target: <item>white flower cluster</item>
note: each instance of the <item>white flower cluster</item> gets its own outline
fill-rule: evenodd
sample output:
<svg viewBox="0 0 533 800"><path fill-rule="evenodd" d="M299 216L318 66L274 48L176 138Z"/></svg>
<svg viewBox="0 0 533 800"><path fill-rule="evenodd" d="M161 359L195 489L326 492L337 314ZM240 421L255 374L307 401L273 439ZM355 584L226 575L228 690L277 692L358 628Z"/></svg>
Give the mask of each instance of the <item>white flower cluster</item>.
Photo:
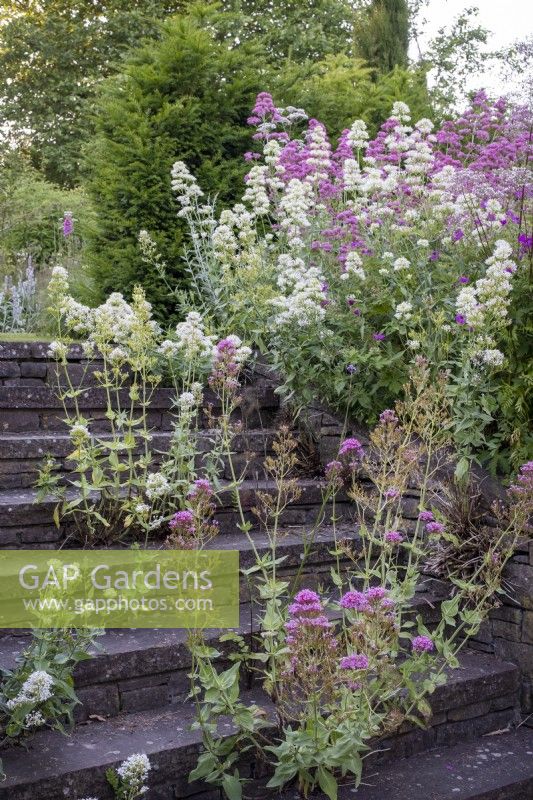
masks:
<svg viewBox="0 0 533 800"><path fill-rule="evenodd" d="M243 198L243 202L249 202L251 205L256 216L261 216L267 214L270 209L270 204L267 187L269 167L264 165L252 166L247 176L246 189Z"/></svg>
<svg viewBox="0 0 533 800"><path fill-rule="evenodd" d="M495 244L493 255L486 260L487 269L484 277L477 280L474 287L465 287L459 292L456 303L457 312L464 317L467 324L474 328L480 328L486 321L486 315L490 313L492 325L501 326L507 324L507 316L512 286L510 277L516 270L516 264L510 258L512 251L511 245L504 240L498 240Z"/></svg>
<svg viewBox="0 0 533 800"><path fill-rule="evenodd" d="M44 725L46 721L43 715L40 711L33 711L26 715L24 719L24 725L29 728L36 727L40 727Z"/></svg>
<svg viewBox="0 0 533 800"><path fill-rule="evenodd" d="M306 181L316 184L320 183L328 178L331 161L331 146L327 137L327 133L325 127L322 123L316 123L309 130L307 136L307 144L308 154L306 160L307 164L313 168L313 172L306 177Z"/></svg>
<svg viewBox="0 0 533 800"><path fill-rule="evenodd" d="M397 119L401 122L409 122L411 118L411 114L409 106L404 102L400 101L396 101L393 105L391 113L391 118Z"/></svg>
<svg viewBox="0 0 533 800"><path fill-rule="evenodd" d="M47 355L55 360L62 361L66 358L68 350L67 346L63 343L58 341L52 341L48 347Z"/></svg>
<svg viewBox="0 0 533 800"><path fill-rule="evenodd" d="M317 267L306 268L302 259L283 255L278 258L278 286L289 295L276 298L271 302L279 311L275 319L277 326L283 326L295 323L304 327L322 320L325 314L323 306L324 295L322 289L325 277Z"/></svg>
<svg viewBox="0 0 533 800"><path fill-rule="evenodd" d="M362 265L363 265L361 256L355 251L350 251L346 257L345 266L345 270L340 276L342 280L347 280L350 276L354 276L363 281L366 279L366 275Z"/></svg>
<svg viewBox="0 0 533 800"><path fill-rule="evenodd" d="M396 307L394 315L396 319L400 321L405 322L409 321L412 317L412 304L408 302L400 302Z"/></svg>
<svg viewBox="0 0 533 800"><path fill-rule="evenodd" d="M198 312L191 311L187 315L185 320L177 325L175 331L176 340L164 340L158 349L161 354L169 358L181 357L187 362L204 361L212 358L215 337L205 333L202 317Z"/></svg>
<svg viewBox="0 0 533 800"><path fill-rule="evenodd" d="M172 179L171 184L172 189L177 195L177 199L181 206L181 210L178 212L178 216L185 216L191 212L198 199L204 195L195 178L190 172L186 165L183 161L176 161L173 166L171 172Z"/></svg>
<svg viewBox="0 0 533 800"><path fill-rule="evenodd" d="M409 270L411 266L411 262L407 258L403 257L399 257L394 260L393 265L394 271L400 271Z"/></svg>
<svg viewBox="0 0 533 800"><path fill-rule="evenodd" d="M170 489L170 484L167 478L161 473L152 473L147 476L145 487L147 496L150 500L164 496Z"/></svg>
<svg viewBox="0 0 533 800"><path fill-rule="evenodd" d="M355 150L366 148L368 144L369 136L366 124L363 120L355 120L350 129L347 137L347 141L351 148Z"/></svg>
<svg viewBox="0 0 533 800"><path fill-rule="evenodd" d="M151 766L148 756L143 753L138 753L130 756L117 768L117 773L125 785L131 790L138 794L134 796L145 794L147 791L146 783Z"/></svg>
<svg viewBox="0 0 533 800"><path fill-rule="evenodd" d="M53 677L45 671L41 670L37 670L30 674L26 680L22 685L18 695L7 702L7 708L13 709L27 702L35 703L40 702L44 702L52 697L53 694L51 690L54 682Z"/></svg>
<svg viewBox="0 0 533 800"><path fill-rule="evenodd" d="M294 178L289 181L279 202L280 222L281 229L288 235L289 243L293 246L298 246L302 243L299 237L301 230L310 226L310 221L308 215L313 204L312 192L312 188L309 184Z"/></svg>

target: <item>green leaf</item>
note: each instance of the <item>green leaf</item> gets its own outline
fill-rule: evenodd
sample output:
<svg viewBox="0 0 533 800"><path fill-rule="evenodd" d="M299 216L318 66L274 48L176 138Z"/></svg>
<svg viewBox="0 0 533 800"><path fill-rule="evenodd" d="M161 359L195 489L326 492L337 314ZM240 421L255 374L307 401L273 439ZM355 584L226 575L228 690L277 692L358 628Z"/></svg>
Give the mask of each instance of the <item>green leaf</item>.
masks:
<svg viewBox="0 0 533 800"><path fill-rule="evenodd" d="M242 785L237 773L233 775L225 774L222 780L222 788L228 800L241 800L242 796Z"/></svg>
<svg viewBox="0 0 533 800"><path fill-rule="evenodd" d="M331 800L337 800L338 794L338 785L336 780L332 773L320 765L317 772L318 782L321 789L327 796Z"/></svg>

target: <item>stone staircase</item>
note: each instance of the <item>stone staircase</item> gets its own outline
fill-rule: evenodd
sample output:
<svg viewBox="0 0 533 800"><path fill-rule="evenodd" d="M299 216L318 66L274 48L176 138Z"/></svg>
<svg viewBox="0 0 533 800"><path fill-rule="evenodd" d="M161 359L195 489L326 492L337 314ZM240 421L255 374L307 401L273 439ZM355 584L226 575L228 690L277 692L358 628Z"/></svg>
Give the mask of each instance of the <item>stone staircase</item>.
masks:
<svg viewBox="0 0 533 800"><path fill-rule="evenodd" d="M186 644L187 633L180 630L110 630L101 638L93 659L79 664L74 677L81 704L76 711L76 725L70 737L42 729L29 741L28 748L12 747L0 753L7 777L0 785L0 800L81 800L89 797L112 800L104 772L135 752L146 752L152 764L147 800L220 800L219 791L203 784L188 784L188 774L195 765L201 744L199 732L189 730L195 711L188 698L190 658ZM362 786L340 788L340 799L379 800L385 795L394 800L533 800L533 729L519 724L524 703L524 666L509 649L511 660L473 649L461 653L461 666L431 698L433 715L426 730L406 724L368 757ZM0 344L0 548L58 548L66 541L68 529L54 526L52 498L36 505L33 483L43 455L52 454L59 460L58 472L67 474L69 445L53 386L55 365L47 360L45 344ZM247 518L257 527L252 510L258 491L273 491L272 483L265 479L261 463L270 450L283 413L268 369L259 363L244 389L244 401L240 414L244 428L234 441L235 459L246 472L240 491ZM305 526L313 523L322 500L320 478L310 470L299 480L302 496L284 514L280 554L286 556L281 573L290 576L298 571ZM221 532L212 547L239 550L242 568L253 563L250 545L237 528L238 518L230 492L221 492L217 514ZM333 559L330 553L334 539L328 507L301 580L303 585L327 584ZM170 390L157 389L151 420L154 449L165 451L171 435ZM336 420L318 411L313 420L318 437L317 463L328 461L337 448L341 432ZM441 587L428 580L414 598L412 612L421 614L429 627L437 621ZM89 374L82 401L86 414L106 433L102 392L93 386ZM0 667L9 668L27 641L24 631L0 636ZM357 547L357 532L347 498L340 495L335 510L340 535ZM255 629L254 608L245 582L241 588L241 633L248 638ZM405 525L408 530L417 513L418 499L415 489L404 498ZM269 715L274 709L259 687L242 688ZM83 373L83 354L73 347L68 361L74 379ZM257 781L244 792L254 798L277 797ZM266 535L255 526L252 535L260 553L268 546ZM210 434L206 428L201 437L200 450L208 451ZM221 737L233 732L229 721L220 725ZM206 631L206 638L215 645L219 631ZM521 569L528 565L528 553L519 553ZM286 800L298 797L293 789L280 795Z"/></svg>

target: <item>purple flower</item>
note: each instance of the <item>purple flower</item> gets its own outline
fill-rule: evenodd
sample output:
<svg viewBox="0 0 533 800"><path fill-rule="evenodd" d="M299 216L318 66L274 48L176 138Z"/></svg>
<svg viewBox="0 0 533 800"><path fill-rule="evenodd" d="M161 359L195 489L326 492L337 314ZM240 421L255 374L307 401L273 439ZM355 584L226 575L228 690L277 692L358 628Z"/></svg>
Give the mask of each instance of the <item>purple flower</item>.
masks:
<svg viewBox="0 0 533 800"><path fill-rule="evenodd" d="M183 529L190 533L194 533L194 516L190 510L183 510L174 514L169 523L170 530Z"/></svg>
<svg viewBox="0 0 533 800"><path fill-rule="evenodd" d="M348 364L346 368L346 372L351 375L356 373L358 371L358 367L352 364Z"/></svg>
<svg viewBox="0 0 533 800"><path fill-rule="evenodd" d="M460 325L462 325L466 324L466 318L461 314L456 314L455 317L455 322Z"/></svg>
<svg viewBox="0 0 533 800"><path fill-rule="evenodd" d="M463 284L468 284L470 280L469 277L465 276L460 276L458 280L458 283Z"/></svg>
<svg viewBox="0 0 533 800"><path fill-rule="evenodd" d="M391 499L389 500L395 499L399 497L400 493L396 488L392 487L385 491L384 495L386 499Z"/></svg>
<svg viewBox="0 0 533 800"><path fill-rule="evenodd" d="M367 599L371 602L376 601L380 601L387 597L388 593L386 589L380 586L375 587L371 587L366 591L366 595Z"/></svg>
<svg viewBox="0 0 533 800"><path fill-rule="evenodd" d="M203 495L210 498L213 494L213 488L209 480L205 479L198 479L193 482L193 487L189 493L189 498L196 497Z"/></svg>
<svg viewBox="0 0 533 800"><path fill-rule="evenodd" d="M362 654L352 654L341 658L339 665L341 670L364 670L368 669L369 661L366 655Z"/></svg>
<svg viewBox="0 0 533 800"><path fill-rule="evenodd" d="M368 607L368 601L366 595L361 592L352 590L347 592L340 600L340 606L345 609L353 609L359 611L365 611Z"/></svg>
<svg viewBox="0 0 533 800"><path fill-rule="evenodd" d="M338 478L343 469L343 464L339 461L334 460L325 465L325 476L329 479L333 479Z"/></svg>
<svg viewBox="0 0 533 800"><path fill-rule="evenodd" d="M464 236L464 234L463 230L459 228L454 231L452 235L452 240L456 242L461 240Z"/></svg>
<svg viewBox="0 0 533 800"><path fill-rule="evenodd" d="M386 532L384 537L386 542L394 544L402 542L404 538L402 534L398 531L394 530L391 530Z"/></svg>
<svg viewBox="0 0 533 800"><path fill-rule="evenodd" d="M419 514L418 519L423 522L431 522L435 520L434 516L432 512L427 510L422 510Z"/></svg>
<svg viewBox="0 0 533 800"><path fill-rule="evenodd" d="M315 603L320 601L319 595L315 592L311 590L307 589L301 589L296 595L294 599L295 602L301 605L307 605Z"/></svg>
<svg viewBox="0 0 533 800"><path fill-rule="evenodd" d="M372 334L372 338L376 341L383 341L386 339L386 335L381 332L377 332Z"/></svg>
<svg viewBox="0 0 533 800"><path fill-rule="evenodd" d="M432 251L429 257L429 260L433 262L438 260L440 256L440 251L436 250L435 250L433 251Z"/></svg>
<svg viewBox="0 0 533 800"><path fill-rule="evenodd" d="M426 529L428 533L441 533L445 530L445 526L443 524L436 521L431 521L426 525Z"/></svg>
<svg viewBox="0 0 533 800"><path fill-rule="evenodd" d="M64 216L63 220L62 227L63 236L66 238L72 234L74 226L72 212L64 212Z"/></svg>
<svg viewBox="0 0 533 800"><path fill-rule="evenodd" d="M395 424L399 422L398 418L393 410L387 409L380 414L379 420L381 424Z"/></svg>
<svg viewBox="0 0 533 800"><path fill-rule="evenodd" d="M412 641L412 648L415 653L419 653L430 652L434 650L434 644L431 638L422 635L415 637Z"/></svg>
<svg viewBox="0 0 533 800"><path fill-rule="evenodd" d="M356 453L358 456L362 456L363 450L362 446L358 439L354 438L348 438L341 443L339 450L339 456L341 456L352 453Z"/></svg>

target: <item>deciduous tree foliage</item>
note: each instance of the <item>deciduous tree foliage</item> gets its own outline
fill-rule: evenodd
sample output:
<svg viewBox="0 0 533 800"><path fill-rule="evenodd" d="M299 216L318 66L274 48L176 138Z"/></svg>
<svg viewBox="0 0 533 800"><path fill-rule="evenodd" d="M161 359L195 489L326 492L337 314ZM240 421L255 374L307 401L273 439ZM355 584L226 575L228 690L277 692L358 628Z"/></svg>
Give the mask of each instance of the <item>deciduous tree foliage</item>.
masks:
<svg viewBox="0 0 533 800"><path fill-rule="evenodd" d="M27 139L34 165L43 171L47 179L67 186L77 182L79 172L80 146L90 132L90 101L97 83L112 71L123 53L142 38L155 34L158 28L158 19L183 7L182 0L49 0L43 2L11 0L2 4L2 25L0 31L0 72L3 78L0 100L4 119L10 121L12 134L18 140Z"/></svg>

